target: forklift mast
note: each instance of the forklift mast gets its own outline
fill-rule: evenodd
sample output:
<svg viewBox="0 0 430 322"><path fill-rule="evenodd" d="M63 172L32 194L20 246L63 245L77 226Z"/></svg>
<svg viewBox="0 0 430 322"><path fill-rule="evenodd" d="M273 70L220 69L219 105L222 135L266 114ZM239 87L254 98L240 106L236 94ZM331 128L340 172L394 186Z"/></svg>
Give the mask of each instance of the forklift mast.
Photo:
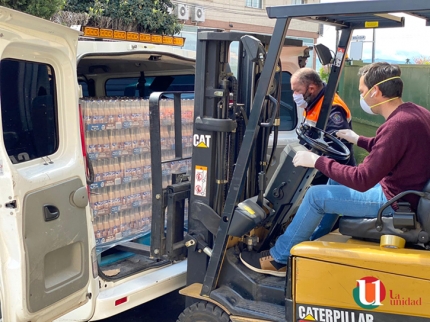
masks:
<svg viewBox="0 0 430 322"><path fill-rule="evenodd" d="M291 169L291 160L277 170L267 192L265 171L267 163L266 157L270 133L279 125L280 69L280 54L283 46L287 43L286 34L291 18L278 18L272 37L214 31L200 31L198 35L195 84L195 98L191 193L188 234L185 238L188 254L187 284L203 283L202 296L208 296L216 287L227 247L229 236L238 236L246 214L232 223L233 214L241 201L247 201L243 206L260 214L260 220L269 218L271 222L268 235L260 244L259 248L267 248L272 239L279 233L283 224L293 214L315 174L314 169ZM317 127L325 129L332 101L344 61L340 59L338 64L333 66L323 104L323 108ZM238 66L238 79L231 72L229 61L229 46L234 41L239 41ZM344 53L351 36L351 28L342 32L338 52ZM287 196L275 194L276 189L285 190L286 182L278 173L294 177L294 182L288 186ZM291 151L288 153L292 159L296 151Z"/></svg>
<svg viewBox="0 0 430 322"><path fill-rule="evenodd" d="M286 32L290 19L278 19L273 37L215 31L199 31L198 36L195 85L195 120L193 140L192 176L188 235L185 239L188 250L188 263L187 284L203 283L202 295L208 296L216 286L221 264L225 255L229 235L238 235L238 226L243 226L241 221L232 224L233 213L240 202L246 200L244 206L253 208L263 220L268 215L272 222L267 238L261 243L259 247L267 247L272 238L278 234L287 214L291 215L304 194L315 171L303 169L296 171L281 168L277 171L296 173L294 185L300 186L300 193L296 193L294 188L285 196L265 199L267 155L269 139L272 129L276 138L279 121L279 104L281 77L280 53L284 45L302 45L295 40L286 39ZM229 61L229 46L234 41L239 41L238 66L238 79L231 72ZM281 177L271 181L269 188L274 191L286 184ZM269 43L275 43L274 50L266 51ZM330 87L325 97L329 96Z"/></svg>
<svg viewBox="0 0 430 322"><path fill-rule="evenodd" d="M223 255L227 239L227 232L234 209L239 201L264 193L265 171L267 164L266 158L270 133L279 125L279 103L281 79L281 71L279 56L283 45L302 46L302 41L285 38L285 30L274 40L280 43L278 52L267 58L266 53L271 37L263 35L246 35L242 33L200 30L198 34L195 85L195 98L192 173L188 235L185 240L189 250L187 283L204 282L208 266L213 270L207 283L213 286ZM232 73L229 59L230 47L233 42L238 42L238 64L237 77ZM214 249L214 236L217 236L217 243ZM211 264L207 263L210 255Z"/></svg>

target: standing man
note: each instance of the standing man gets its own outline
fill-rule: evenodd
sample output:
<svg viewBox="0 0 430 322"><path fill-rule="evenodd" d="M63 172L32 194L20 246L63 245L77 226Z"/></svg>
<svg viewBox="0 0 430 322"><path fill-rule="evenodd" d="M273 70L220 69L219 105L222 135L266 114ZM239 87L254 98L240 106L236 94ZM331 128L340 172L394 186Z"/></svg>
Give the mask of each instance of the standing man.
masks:
<svg viewBox="0 0 430 322"><path fill-rule="evenodd" d="M313 234L323 235L329 233L333 224L339 215L360 218L375 218L381 206L398 194L407 190L422 190L430 177L430 168L428 164L430 157L430 150L423 142L430 142L430 111L413 103L402 101L403 84L399 67L388 63L376 63L363 67L360 71L359 91L361 95L360 104L363 110L369 114L382 115L386 120L378 129L374 138L359 136L350 129L337 131L337 136L359 146L370 153L359 166L342 165L332 159L307 151L298 151L293 160L294 166L316 168L331 179L326 186L318 185L309 188L293 220L271 249L260 253L252 252L241 252L241 260L249 269L262 273L285 277L286 265L292 247L299 243L310 239ZM402 201L409 202L413 211L417 208L419 197L414 195L406 195ZM384 210L383 215L391 215L397 207L396 203Z"/></svg>
<svg viewBox="0 0 430 322"><path fill-rule="evenodd" d="M299 107L303 109L303 115L307 124L314 126L316 126L321 110L325 91L326 88L318 73L312 69L308 68L303 68L296 71L291 78L291 87L293 91L293 98L297 105ZM332 107L325 131L331 134L341 129L352 129L351 120L351 114L349 108L336 92L333 102ZM346 164L348 165L355 166L356 164L351 143L347 142L346 144L350 152L350 157ZM324 184L327 182L328 178L320 173L319 172L311 184Z"/></svg>

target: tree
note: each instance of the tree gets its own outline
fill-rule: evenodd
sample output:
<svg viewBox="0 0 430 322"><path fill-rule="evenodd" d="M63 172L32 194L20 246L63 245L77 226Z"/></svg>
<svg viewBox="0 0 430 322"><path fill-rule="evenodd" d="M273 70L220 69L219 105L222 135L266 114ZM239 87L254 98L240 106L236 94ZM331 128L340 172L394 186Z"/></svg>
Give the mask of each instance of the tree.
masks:
<svg viewBox="0 0 430 322"><path fill-rule="evenodd" d="M430 65L430 56L426 56L422 55L421 56L413 58L413 60L415 64Z"/></svg>
<svg viewBox="0 0 430 322"><path fill-rule="evenodd" d="M68 0L64 8L65 12L84 13L89 14L89 19L88 24L106 28L118 29L151 33L174 35L181 30L181 26L177 18L169 12L173 9L173 3L169 0L83 0Z"/></svg>
<svg viewBox="0 0 430 322"><path fill-rule="evenodd" d="M30 14L36 16L47 19L51 18L53 14L61 10L64 4L64 0L4 0L0 0L0 5L7 7Z"/></svg>
<svg viewBox="0 0 430 322"><path fill-rule="evenodd" d="M321 78L322 81L326 83L328 82L328 80L330 73L331 70L330 66L326 65L325 66L321 66L319 70L319 74Z"/></svg>
<svg viewBox="0 0 430 322"><path fill-rule="evenodd" d="M94 6L94 1L92 0L67 0L64 9L66 11L81 13L89 12L89 8L90 8Z"/></svg>

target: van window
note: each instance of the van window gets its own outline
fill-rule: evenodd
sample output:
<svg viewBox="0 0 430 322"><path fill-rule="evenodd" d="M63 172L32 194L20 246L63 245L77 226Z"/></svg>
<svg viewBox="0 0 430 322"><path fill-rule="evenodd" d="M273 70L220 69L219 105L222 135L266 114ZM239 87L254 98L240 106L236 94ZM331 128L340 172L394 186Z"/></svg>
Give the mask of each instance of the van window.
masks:
<svg viewBox="0 0 430 322"><path fill-rule="evenodd" d="M282 72L282 85L281 98L280 115L281 123L279 129L281 131L290 131L295 129L298 120L297 118L296 105L293 99L293 92L291 89L291 74L288 72Z"/></svg>
<svg viewBox="0 0 430 322"><path fill-rule="evenodd" d="M89 97L89 90L88 86L87 81L83 80L78 80L78 84L82 87L82 93L83 97Z"/></svg>
<svg viewBox="0 0 430 322"><path fill-rule="evenodd" d="M12 163L18 163L53 154L58 148L57 108L55 98L55 77L53 67L47 64L9 59L2 59L0 67L1 116L2 120L4 145Z"/></svg>
<svg viewBox="0 0 430 322"><path fill-rule="evenodd" d="M145 87L144 98L148 98L152 92L169 91L194 91L194 75L176 75L172 76L165 76L145 77ZM123 96L130 97L139 97L138 82L139 78L135 77L136 78L115 78L107 80L105 86L106 97L119 97ZM182 98L194 98L194 94L191 94L186 97Z"/></svg>

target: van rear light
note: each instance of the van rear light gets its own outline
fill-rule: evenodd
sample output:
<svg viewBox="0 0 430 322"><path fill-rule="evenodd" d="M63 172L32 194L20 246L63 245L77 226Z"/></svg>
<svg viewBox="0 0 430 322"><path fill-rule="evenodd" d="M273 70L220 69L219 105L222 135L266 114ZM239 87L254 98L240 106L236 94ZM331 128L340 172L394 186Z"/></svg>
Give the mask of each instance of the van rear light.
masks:
<svg viewBox="0 0 430 322"><path fill-rule="evenodd" d="M121 298L115 301L115 306L118 306L122 304L127 302L128 301L128 297L124 297L122 298Z"/></svg>

